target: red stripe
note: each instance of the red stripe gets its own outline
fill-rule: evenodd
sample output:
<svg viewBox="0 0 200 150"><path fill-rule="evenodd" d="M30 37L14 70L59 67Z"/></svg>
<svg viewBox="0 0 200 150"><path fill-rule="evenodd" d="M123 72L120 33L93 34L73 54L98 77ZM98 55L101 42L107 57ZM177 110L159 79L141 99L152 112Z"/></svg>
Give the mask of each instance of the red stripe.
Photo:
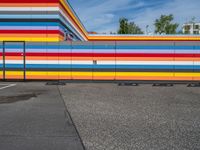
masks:
<svg viewBox="0 0 200 150"><path fill-rule="evenodd" d="M57 30L0 30L0 35L1 33L4 34L63 34L61 31Z"/></svg>
<svg viewBox="0 0 200 150"><path fill-rule="evenodd" d="M58 0L0 0L0 3L57 3L60 1Z"/></svg>
<svg viewBox="0 0 200 150"><path fill-rule="evenodd" d="M63 56L82 57L200 57L200 54L149 54L145 53L137 54L130 53L126 54L128 53L122 53L124 54L120 53L121 54L117 53L116 54L114 53L32 53L28 52L27 51L26 56L49 56L56 57ZM6 52L5 56L21 56L21 53L10 52ZM0 56L2 56L2 53L0 53Z"/></svg>

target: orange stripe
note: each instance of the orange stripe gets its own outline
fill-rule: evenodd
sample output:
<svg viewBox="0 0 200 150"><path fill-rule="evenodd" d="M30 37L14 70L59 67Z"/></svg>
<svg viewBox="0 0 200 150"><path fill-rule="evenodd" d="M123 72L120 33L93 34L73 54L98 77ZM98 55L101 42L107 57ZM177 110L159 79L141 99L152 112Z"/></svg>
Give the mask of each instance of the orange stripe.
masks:
<svg viewBox="0 0 200 150"><path fill-rule="evenodd" d="M194 77L193 80L198 81L200 81L200 77Z"/></svg>
<svg viewBox="0 0 200 150"><path fill-rule="evenodd" d="M143 77L139 76L138 78L138 76L134 76L130 77L131 76L116 76L116 80L173 80L173 78L171 77Z"/></svg>
<svg viewBox="0 0 200 150"><path fill-rule="evenodd" d="M115 80L115 76L111 77L113 76L93 76L93 80Z"/></svg>
<svg viewBox="0 0 200 150"><path fill-rule="evenodd" d="M90 76L73 76L72 74L72 80L92 80L93 79L92 75Z"/></svg>
<svg viewBox="0 0 200 150"><path fill-rule="evenodd" d="M71 76L59 76L59 79L62 80L70 80L71 78Z"/></svg>
<svg viewBox="0 0 200 150"><path fill-rule="evenodd" d="M5 78L8 79L24 79L24 76L22 75L23 76L19 75L6 75Z"/></svg>
<svg viewBox="0 0 200 150"><path fill-rule="evenodd" d="M23 56L6 56L5 59L8 60L23 60Z"/></svg>

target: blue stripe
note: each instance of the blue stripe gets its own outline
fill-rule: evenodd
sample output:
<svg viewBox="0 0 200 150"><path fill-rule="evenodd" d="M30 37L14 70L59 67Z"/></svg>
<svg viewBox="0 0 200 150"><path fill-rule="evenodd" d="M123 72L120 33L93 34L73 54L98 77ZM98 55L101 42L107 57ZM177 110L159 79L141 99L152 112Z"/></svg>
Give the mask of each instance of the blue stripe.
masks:
<svg viewBox="0 0 200 150"><path fill-rule="evenodd" d="M172 68L177 69L200 69L200 66L186 65L181 66L183 65L91 65L71 64L73 65L69 64L62 65L60 64L28 64L27 63L26 68L72 68L70 67L75 68L106 68L110 69L108 68L126 69L174 69Z"/></svg>
<svg viewBox="0 0 200 150"><path fill-rule="evenodd" d="M72 49L92 49L92 45L72 45Z"/></svg>
<svg viewBox="0 0 200 150"><path fill-rule="evenodd" d="M6 43L5 46L6 49L22 49L23 51L24 45L23 47L23 43L20 43L16 45L11 44L13 45L10 45Z"/></svg>
<svg viewBox="0 0 200 150"><path fill-rule="evenodd" d="M40 69L43 68L47 68L48 65L44 64L26 64L26 68L29 69L27 68L31 68L38 69L36 68Z"/></svg>
<svg viewBox="0 0 200 150"><path fill-rule="evenodd" d="M188 49L189 51L189 49L193 50L194 48L194 46L155 46L147 45L149 46L144 46L140 45L142 46L128 45L117 45L116 48L119 49L164 49L162 50L171 49Z"/></svg>
<svg viewBox="0 0 200 150"><path fill-rule="evenodd" d="M57 26L61 23L55 22L0 22L0 26L45 26L43 25L48 26Z"/></svg>
<svg viewBox="0 0 200 150"><path fill-rule="evenodd" d="M92 49L90 50L95 49L93 50L98 49L96 50L101 49L110 49L114 51L115 49L115 48L111 46L107 47L101 46L94 46L94 47L91 45L72 45L72 47L69 43L69 45L58 45L60 44L56 45L34 45L28 44L27 43L26 48L33 48L38 49L36 48L41 49L41 48L56 49L60 49L58 48L63 49ZM141 50L139 49L144 50L169 50L173 51L173 49L176 50L195 50L200 49L200 46L194 46L196 47L191 46L177 47L178 46L172 48L168 46L164 47L165 46L160 47L162 46L135 46L131 47L129 51L131 51L132 48L133 52L135 49ZM24 46L22 45L10 45L6 44L6 48L20 48ZM126 50L130 48L128 48L120 48L121 50ZM117 51L119 48L119 47L118 46ZM3 46L1 45L0 45L1 47Z"/></svg>
<svg viewBox="0 0 200 150"><path fill-rule="evenodd" d="M72 65L68 64L64 65L56 64L26 64L26 68L41 68L53 68L57 69L68 68L66 69L73 68L82 68L93 69L91 68L98 69L117 69L176 69L183 69L200 70L200 66L187 65L181 66L183 65L178 66L180 65ZM23 69L24 65L22 64L6 64L5 67L8 68L14 68ZM1 69L3 66L1 63L0 65Z"/></svg>
<svg viewBox="0 0 200 150"><path fill-rule="evenodd" d="M71 45L33 45L27 44L26 47L28 49L71 49Z"/></svg>
<svg viewBox="0 0 200 150"><path fill-rule="evenodd" d="M104 44L106 45L93 45L93 49L115 49L115 45L108 45Z"/></svg>
<svg viewBox="0 0 200 150"><path fill-rule="evenodd" d="M24 67L24 65L22 64L5 64L5 68L15 68L18 69L16 68L23 69Z"/></svg>

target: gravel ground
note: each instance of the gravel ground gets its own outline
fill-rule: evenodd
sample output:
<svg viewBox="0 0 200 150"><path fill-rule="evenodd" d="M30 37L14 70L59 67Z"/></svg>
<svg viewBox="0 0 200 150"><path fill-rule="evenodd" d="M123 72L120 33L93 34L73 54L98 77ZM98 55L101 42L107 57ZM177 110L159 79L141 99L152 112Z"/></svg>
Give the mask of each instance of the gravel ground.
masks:
<svg viewBox="0 0 200 150"><path fill-rule="evenodd" d="M115 84L97 84L93 83L87 84L74 84L72 83L65 86L60 86L60 89L68 109L74 121L85 146L89 150L167 150L196 150L200 149L200 88L189 88L184 85L176 85L173 87L153 87L150 85L141 85L137 87L125 86L118 86Z"/></svg>

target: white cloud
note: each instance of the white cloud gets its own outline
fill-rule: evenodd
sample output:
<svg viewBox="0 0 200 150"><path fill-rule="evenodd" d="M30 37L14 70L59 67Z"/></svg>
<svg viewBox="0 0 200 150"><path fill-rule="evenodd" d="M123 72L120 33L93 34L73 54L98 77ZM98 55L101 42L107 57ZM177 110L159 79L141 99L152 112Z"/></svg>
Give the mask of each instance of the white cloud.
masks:
<svg viewBox="0 0 200 150"><path fill-rule="evenodd" d="M196 17L196 21L200 21L200 17L199 12L200 1L198 0L173 0L173 1L162 6L156 9L147 8L147 9L142 12L138 13L133 20L140 26L141 26L143 30L145 29L146 25L150 25L152 31L154 29L153 26L155 19L160 17L160 15L165 14L174 14L175 19L174 21L179 23L179 29L180 29L182 24L188 21L190 21L193 16ZM142 17L143 16L145 17Z"/></svg>
<svg viewBox="0 0 200 150"><path fill-rule="evenodd" d="M161 14L174 14L175 18L175 21L179 23L180 25L189 20L194 16L198 22L200 19L199 11L200 5L200 0L161 0L153 1L153 8L152 6L152 2L148 1L146 2L139 0L100 0L102 1L96 0L71 0L76 11L78 15L87 29L87 30L92 31L96 31L101 33L104 32L117 31L118 25L118 21L121 16L126 17L133 21L140 26L144 31L147 24L150 26L151 30L153 30L153 23L155 19L160 17ZM137 10L141 7L142 9Z"/></svg>
<svg viewBox="0 0 200 150"><path fill-rule="evenodd" d="M91 31L104 32L116 31L118 26L118 16L115 15L115 12L133 8L141 6L142 4L141 2L137 2L137 0L114 0L116 1L110 0L100 0L102 1L96 0L88 0L85 4L85 1L79 0L81 1L76 1L76 5L74 1L73 1L75 9L76 10L79 17L81 19L87 30ZM135 1L134 5L129 5L134 1Z"/></svg>

